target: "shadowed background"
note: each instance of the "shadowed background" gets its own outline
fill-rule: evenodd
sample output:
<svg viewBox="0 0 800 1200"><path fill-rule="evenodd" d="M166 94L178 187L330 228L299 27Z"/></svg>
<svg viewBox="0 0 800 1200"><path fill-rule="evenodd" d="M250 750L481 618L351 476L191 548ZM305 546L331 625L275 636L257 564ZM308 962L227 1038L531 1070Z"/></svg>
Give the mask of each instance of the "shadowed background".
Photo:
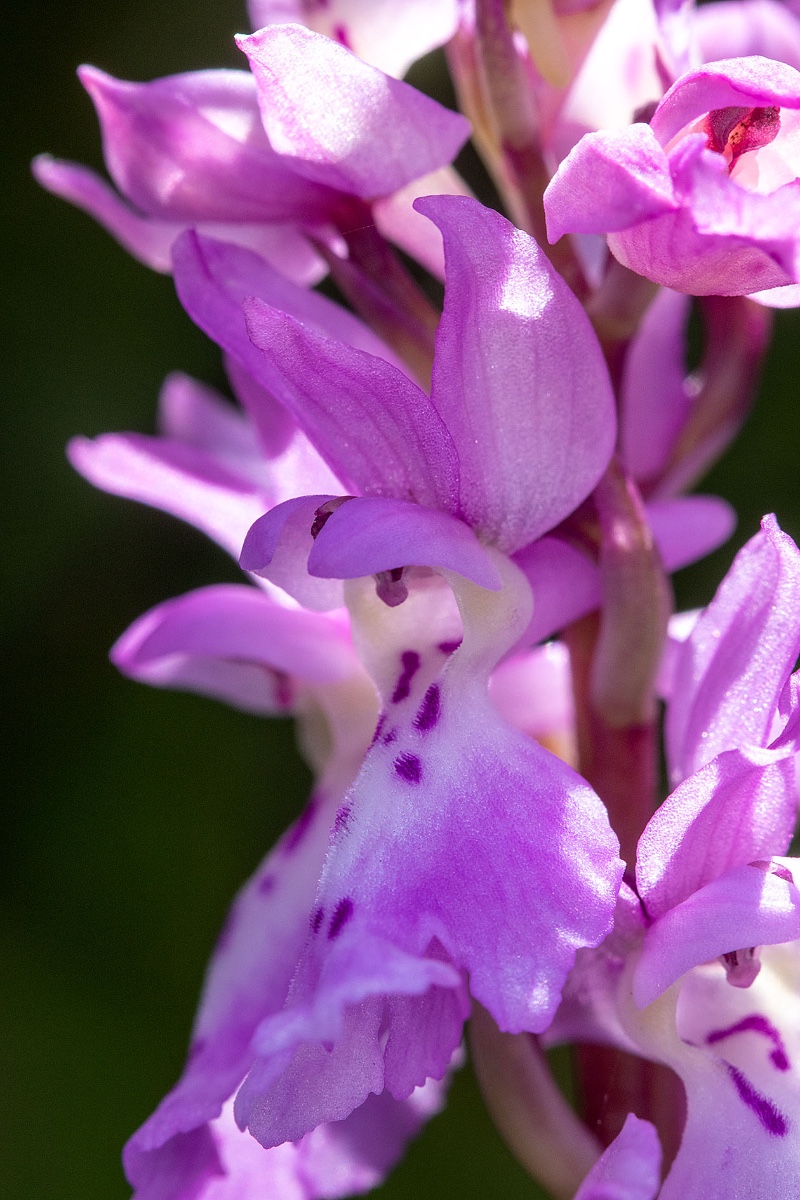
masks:
<svg viewBox="0 0 800 1200"><path fill-rule="evenodd" d="M0 906L0 1025L5 1063L0 1101L3 1194L14 1200L117 1200L129 1195L119 1164L119 1147L176 1079L181 1065L204 965L233 893L302 804L309 778L294 751L291 724L247 717L200 698L151 690L121 678L107 662L108 647L136 616L155 603L202 584L240 578L233 563L199 534L166 516L96 492L69 469L62 450L70 434L121 430L152 432L157 391L166 372L178 368L224 388L217 349L193 327L176 302L171 282L134 262L91 220L35 187L27 163L39 150L101 166L97 121L73 70L83 60L131 80L210 66L242 66L231 35L248 26L240 3L115 3L17 7L5 32L3 77L8 83L5 161L10 179L4 221L9 255L1 298L9 326L3 452L4 587L1 630L8 667L5 762L9 768ZM734 543L675 581L681 607L705 603L738 545L754 532L761 514L774 509L785 529L799 537L797 315L779 315L778 336L757 408L742 438L705 484L737 505L741 523ZM534 1197L539 1194L506 1152L484 1114L468 1069L456 1080L447 1112L432 1122L380 1196ZM437 62L428 61L411 78L435 90Z"/></svg>

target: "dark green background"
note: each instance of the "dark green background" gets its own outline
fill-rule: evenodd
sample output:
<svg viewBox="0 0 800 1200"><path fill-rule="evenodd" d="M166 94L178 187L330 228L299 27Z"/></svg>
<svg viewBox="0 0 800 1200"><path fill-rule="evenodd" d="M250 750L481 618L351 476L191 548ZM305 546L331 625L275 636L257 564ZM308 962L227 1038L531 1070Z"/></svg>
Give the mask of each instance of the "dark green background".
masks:
<svg viewBox="0 0 800 1200"><path fill-rule="evenodd" d="M131 620L150 605L192 587L237 576L235 566L199 535L164 516L95 492L69 469L62 450L69 435L117 429L152 430L156 395L163 376L176 367L222 385L217 350L183 317L169 281L136 264L86 217L36 188L27 169L32 154L44 150L100 166L99 141L91 105L73 75L82 60L135 80L205 66L241 64L230 35L247 24L240 6L116 2L104 5L31 3L14 10L4 42L7 263L2 298L8 320L3 481L4 568L2 632L8 664L4 860L0 883L2 1083L0 1193L14 1200L115 1200L128 1194L119 1165L119 1147L175 1079L180 1069L203 967L231 895L300 805L309 780L294 752L290 725L248 718L203 699L152 691L119 677L107 662L107 648ZM787 530L800 535L800 500L797 487L798 317L780 316L779 334L757 410L741 440L708 482L742 514L739 541L753 532L761 513L774 509ZM467 1071L456 1083L447 1114L433 1122L381 1194L387 1196L534 1197L536 1191L506 1154L484 1116ZM730 547L676 582L682 605L702 603L731 558Z"/></svg>

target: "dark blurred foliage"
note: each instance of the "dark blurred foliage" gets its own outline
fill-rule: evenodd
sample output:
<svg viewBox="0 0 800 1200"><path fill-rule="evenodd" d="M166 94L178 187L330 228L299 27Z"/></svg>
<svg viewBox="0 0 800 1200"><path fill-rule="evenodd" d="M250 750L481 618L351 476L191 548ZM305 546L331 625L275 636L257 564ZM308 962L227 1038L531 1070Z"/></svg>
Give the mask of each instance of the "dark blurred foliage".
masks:
<svg viewBox="0 0 800 1200"><path fill-rule="evenodd" d="M205 583L237 578L236 567L197 533L160 514L95 492L69 469L62 450L69 435L126 429L152 431L156 395L164 374L177 367L224 388L217 350L187 321L168 280L135 263L87 218L35 187L27 165L42 150L101 166L99 139L91 105L73 75L76 64L86 60L123 77L141 79L187 69L241 64L230 37L247 22L240 6L153 3L60 5L34 0L9 15L3 44L8 175L4 219L8 256L1 298L8 327L3 449L4 588L2 629L9 672L5 721L7 779L0 918L3 1052L1 1192L15 1200L115 1200L129 1194L119 1167L119 1147L177 1077L204 965L231 896L300 805L309 779L294 750L291 725L247 717L200 698L157 692L120 678L106 660L109 646L135 616L160 600ZM800 532L800 504L796 479L799 375L795 359L798 317L781 315L759 405L742 438L707 482L740 510L739 544L770 509L796 537ZM381 1193L385 1196L535 1197L537 1193L503 1148L484 1114L469 1070L457 1079L446 1114L434 1120ZM733 554L730 546L676 581L680 605L706 601ZM419 67L414 81L430 87L436 63Z"/></svg>

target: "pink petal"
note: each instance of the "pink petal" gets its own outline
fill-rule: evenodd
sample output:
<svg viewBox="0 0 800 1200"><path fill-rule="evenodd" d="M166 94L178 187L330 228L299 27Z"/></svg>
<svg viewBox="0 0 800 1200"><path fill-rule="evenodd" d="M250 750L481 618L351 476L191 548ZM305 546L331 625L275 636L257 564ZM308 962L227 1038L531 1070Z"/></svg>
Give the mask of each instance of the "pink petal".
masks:
<svg viewBox="0 0 800 1200"><path fill-rule="evenodd" d="M249 60L256 82L262 119L272 146L299 176L368 199L389 194L413 180L451 162L469 134L469 122L419 92L359 60L342 46L297 25L269 26L248 37L236 39Z"/></svg>
<svg viewBox="0 0 800 1200"><path fill-rule="evenodd" d="M171 249L175 241L188 227L188 223L141 215L129 205L93 171L81 165L57 160L41 154L33 161L32 168L37 181L48 190L88 213L137 259L157 271L170 274L172 267ZM200 232L252 249L284 275L305 286L314 285L325 273L325 267L309 243L293 225L286 223L258 224L198 222Z"/></svg>
<svg viewBox="0 0 800 1200"><path fill-rule="evenodd" d="M470 528L452 516L405 501L371 497L352 499L335 510L318 534L308 560L308 573L325 578L357 578L408 566L426 566L441 570L454 571L482 587L495 590L501 588L501 579L493 562Z"/></svg>
<svg viewBox="0 0 800 1200"><path fill-rule="evenodd" d="M373 203L373 217L380 232L423 265L430 272L442 281L445 276L444 250L441 233L431 222L412 206L419 197L435 195L451 195L472 196L469 187L451 167L443 167L414 181L390 195Z"/></svg>
<svg viewBox="0 0 800 1200"><path fill-rule="evenodd" d="M622 399L621 448L626 467L638 481L647 481L658 477L667 464L674 444L691 410L692 398L686 379L687 328L690 306L689 296L662 289L649 309L629 349L624 366Z"/></svg>
<svg viewBox="0 0 800 1200"><path fill-rule="evenodd" d="M300 424L328 464L350 491L410 500L422 505L454 511L458 484L458 463L455 448L439 413L422 390L392 365L343 343L322 336L286 314L257 300L245 304L248 332L262 359L262 378L268 378L270 388Z"/></svg>
<svg viewBox="0 0 800 1200"><path fill-rule="evenodd" d="M650 917L654 920L733 867L786 852L794 830L796 815L796 790L793 761L786 753L754 750L747 752L732 750L719 755L680 785L654 814L638 843L636 871L637 885Z"/></svg>
<svg viewBox="0 0 800 1200"><path fill-rule="evenodd" d="M763 107L800 108L800 73L785 63L753 55L708 63L684 75L673 85L660 102L649 125L661 144L665 145L685 127L711 110L728 107Z"/></svg>
<svg viewBox="0 0 800 1200"><path fill-rule="evenodd" d="M338 580L313 577L308 573L308 560L314 541L311 531L319 508L338 496L324 495L302 496L283 502L261 516L252 526L245 537L239 561L243 568L255 573L281 588L306 608L322 612L342 605L342 587Z"/></svg>
<svg viewBox="0 0 800 1200"><path fill-rule="evenodd" d="M329 190L300 176L270 146L260 125L255 82L246 72L227 70L187 73L140 84L117 80L93 67L81 67L79 74L95 105L102 126L104 153L109 172L122 193L146 215L179 222L228 222L251 223L293 220L301 214L308 220L326 220L337 200Z"/></svg>
<svg viewBox="0 0 800 1200"><path fill-rule="evenodd" d="M675 671L672 698L666 718L666 746L671 778L676 781L687 776L722 751L748 745L766 746L780 695L800 651L800 623L795 616L800 609L800 554L791 539L779 529L773 516L763 521L762 529L739 553L714 598L679 651Z"/></svg>
<svg viewBox="0 0 800 1200"><path fill-rule="evenodd" d="M200 589L157 606L137 619L111 649L111 660L125 674L158 687L176 687L212 696L249 711L267 714L281 713L294 703L296 682L333 683L348 678L360 669L343 624L315 613L285 608L254 588L237 585L217 585Z"/></svg>
<svg viewBox="0 0 800 1200"><path fill-rule="evenodd" d="M93 440L77 437L68 444L68 456L75 469L96 486L108 492L159 508L196 526L237 558L248 528L271 502L269 493L235 474L206 453L183 444L137 434L104 434Z"/></svg>
<svg viewBox="0 0 800 1200"><path fill-rule="evenodd" d="M655 1128L649 1121L641 1120L631 1113L627 1116L623 1128L586 1177L575 1196L575 1200L654 1200L659 1191L661 1180L660 1172L662 1155L659 1139Z"/></svg>
<svg viewBox="0 0 800 1200"><path fill-rule="evenodd" d="M686 972L723 954L746 947L769 945L793 941L800 937L800 891L784 878L755 866L736 866L707 885L661 917L648 931L633 979L633 996L637 1007L642 1008L650 1004Z"/></svg>
<svg viewBox="0 0 800 1200"><path fill-rule="evenodd" d="M33 172L38 182L49 191L75 205L93 217L138 260L160 272L169 273L171 269L171 245L186 226L179 221L154 219L136 212L127 204L93 171L79 164L54 159L48 155L40 155L32 163Z"/></svg>
<svg viewBox="0 0 800 1200"><path fill-rule="evenodd" d="M496 213L469 198L441 196L418 201L416 206L443 231L447 276L444 311L437 335L431 396L456 442L461 470L460 515L502 549L513 552L542 535L570 513L591 491L608 463L616 435L615 409L609 380L598 342L580 305L534 241Z"/></svg>
<svg viewBox="0 0 800 1200"><path fill-rule="evenodd" d="M666 155L649 125L637 123L621 131L592 133L585 136L561 164L545 192L544 200L549 241L555 242L566 233L605 233L627 229L636 224L675 210L677 205Z"/></svg>

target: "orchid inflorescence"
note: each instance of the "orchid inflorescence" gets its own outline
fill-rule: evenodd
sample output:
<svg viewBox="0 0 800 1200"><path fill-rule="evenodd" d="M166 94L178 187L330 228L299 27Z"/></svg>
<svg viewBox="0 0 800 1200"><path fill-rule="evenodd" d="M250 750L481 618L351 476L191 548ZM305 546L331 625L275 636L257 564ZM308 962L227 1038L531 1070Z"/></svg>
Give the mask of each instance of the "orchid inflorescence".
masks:
<svg viewBox="0 0 800 1200"><path fill-rule="evenodd" d="M796 826L800 725L800 550L770 514L746 544L704 611L673 615L669 574L723 544L735 524L728 504L689 492L737 433L752 403L771 332L771 309L800 306L800 8L790 0L724 0L699 8L671 0L250 0L253 33L236 39L250 69L198 71L139 84L80 69L100 121L111 186L86 167L41 156L33 166L40 183L92 214L141 262L172 275L185 312L223 351L236 406L192 378L170 375L159 398L159 435L113 434L70 442L71 464L97 487L162 509L198 527L239 560L247 582L210 585L156 606L127 629L110 652L120 672L155 686L195 691L262 715L293 714L315 781L308 805L236 897L210 963L183 1076L126 1146L123 1163L137 1200L309 1200L360 1194L379 1183L445 1097L469 1018L471 1053L490 1113L515 1155L554 1197L584 1200L791 1200L800 1186L800 862L789 855ZM412 62L443 45L461 112L455 113L401 80ZM451 163L471 135L508 216L478 202ZM582 1110L575 1113L552 1078L545 1050L573 1043ZM704 330L699 368L686 363L692 296Z"/></svg>

